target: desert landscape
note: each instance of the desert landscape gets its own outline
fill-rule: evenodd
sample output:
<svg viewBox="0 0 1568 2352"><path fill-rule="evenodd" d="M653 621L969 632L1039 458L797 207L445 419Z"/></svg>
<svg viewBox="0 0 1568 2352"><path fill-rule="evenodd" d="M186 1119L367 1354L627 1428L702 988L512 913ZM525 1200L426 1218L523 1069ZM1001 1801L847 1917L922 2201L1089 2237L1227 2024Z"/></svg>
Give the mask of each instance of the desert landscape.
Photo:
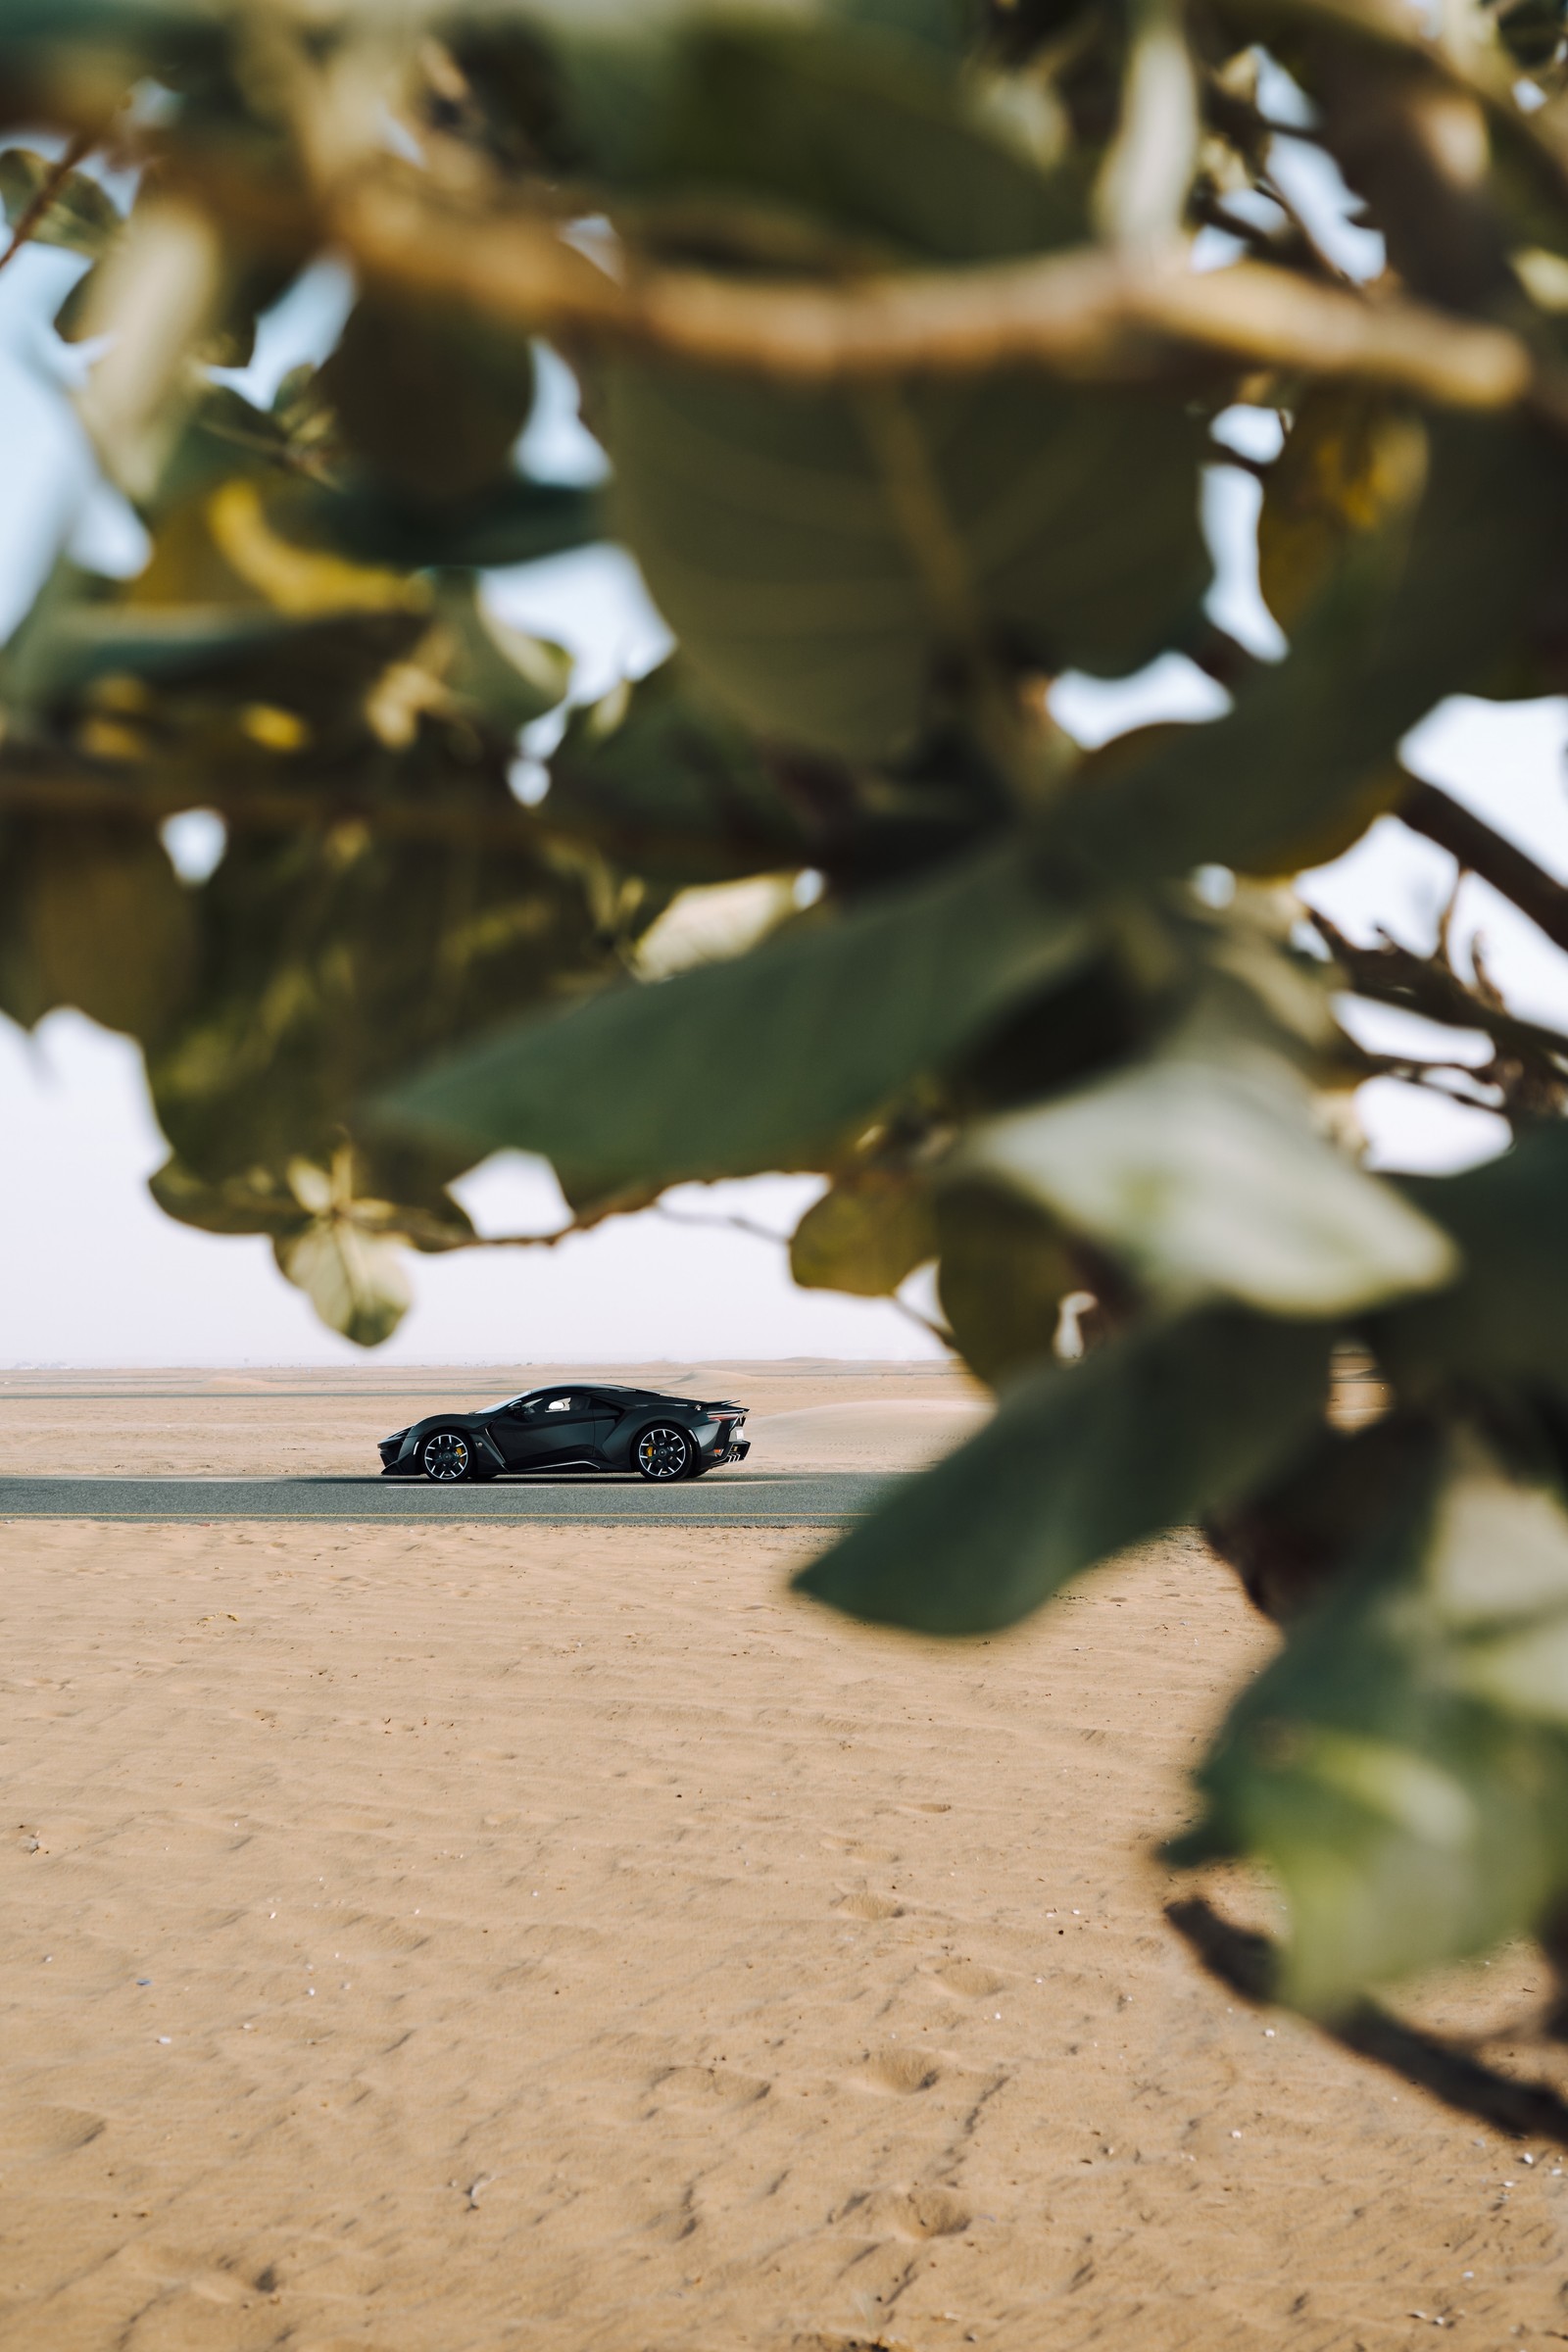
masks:
<svg viewBox="0 0 1568 2352"><path fill-rule="evenodd" d="M101 1473L138 1475L378 1473L377 1438L430 1412L478 1406L563 1377L650 1386L669 1394L731 1398L749 1405L754 1466L861 1470L915 1468L962 1440L988 1409L985 1392L957 1365L917 1361L857 1365L805 1357L768 1364L672 1363L356 1368L343 1371L165 1369L136 1373L46 1369L0 1371L0 1474Z"/></svg>
<svg viewBox="0 0 1568 2352"><path fill-rule="evenodd" d="M1232 1689L1274 1639L1194 1534L1115 1562L1012 1638L943 1647L852 1628L786 1594L787 1572L820 1538L791 1530L441 1526L12 1524L0 1526L5 1640L0 2343L21 2352L867 2352L867 2347L1394 2352L1444 2330L1479 2349L1568 2341L1563 2152L1506 2140L1205 1977L1161 1913L1174 1886L1152 1849L1185 1816L1184 1772ZM13 1372L0 1390L0 1469L350 1469L421 1402L499 1396L554 1370L375 1370L355 1374ZM975 1424L979 1396L943 1366L660 1366L660 1383L744 1397L759 1465L908 1466ZM1523 2040L1545 1989L1523 1949L1430 1984L1407 2011L1533 2076L1544 2063ZM1267 1917L1261 1889L1220 1889L1239 1916Z"/></svg>

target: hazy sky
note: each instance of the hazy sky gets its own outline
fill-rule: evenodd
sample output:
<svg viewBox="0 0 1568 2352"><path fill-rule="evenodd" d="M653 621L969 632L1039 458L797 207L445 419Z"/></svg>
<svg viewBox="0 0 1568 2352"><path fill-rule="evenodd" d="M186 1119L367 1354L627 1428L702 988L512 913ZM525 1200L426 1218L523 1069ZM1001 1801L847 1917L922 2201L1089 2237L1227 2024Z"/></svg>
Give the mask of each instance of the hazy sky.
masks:
<svg viewBox="0 0 1568 2352"><path fill-rule="evenodd" d="M144 1191L163 1154L132 1046L61 1012L29 1039L0 1019L0 1364L324 1362L360 1359L275 1273L266 1242L209 1238L165 1220ZM539 1363L727 1356L936 1354L935 1344L893 1305L794 1290L780 1250L734 1232L684 1228L653 1212L543 1250L414 1260L417 1302L385 1353L390 1360ZM0 632L9 632L61 546L109 570L134 569L144 545L133 515L97 480L66 392L79 359L57 344L46 323L79 267L68 257L28 250L0 279ZM1409 759L1568 880L1567 702L1496 707L1453 701L1410 739ZM667 642L629 561L607 548L494 576L489 593L508 617L551 635L576 654L578 700L656 661ZM1451 860L1390 818L1339 863L1309 880L1307 895L1362 939L1380 922L1412 946L1429 946L1455 871ZM1382 1080L1361 1092L1363 1118L1382 1165L1455 1167L1499 1150L1506 1130L1490 1114ZM1458 938L1484 932L1490 966L1519 1009L1568 1024L1568 958L1473 879L1462 893ZM1203 512L1221 573L1210 606L1229 628L1262 655L1279 652L1279 634L1257 598L1252 538L1258 485L1233 467L1208 476ZM1069 678L1056 691L1058 717L1087 743L1153 715L1210 717L1224 699L1191 664L1172 659L1117 688ZM319 270L278 309L242 382L263 399L288 364L328 347L349 295L340 273ZM482 1231L543 1231L562 1208L547 1168L505 1154L459 1188ZM739 1213L783 1235L815 1192L813 1180L767 1178L674 1197L676 1214ZM530 458L545 470L582 476L598 464L557 372L530 437ZM179 854L210 858L220 834L185 824ZM1396 1044L1401 1016L1372 1014L1366 1042ZM1241 413L1232 426L1239 447L1278 428Z"/></svg>

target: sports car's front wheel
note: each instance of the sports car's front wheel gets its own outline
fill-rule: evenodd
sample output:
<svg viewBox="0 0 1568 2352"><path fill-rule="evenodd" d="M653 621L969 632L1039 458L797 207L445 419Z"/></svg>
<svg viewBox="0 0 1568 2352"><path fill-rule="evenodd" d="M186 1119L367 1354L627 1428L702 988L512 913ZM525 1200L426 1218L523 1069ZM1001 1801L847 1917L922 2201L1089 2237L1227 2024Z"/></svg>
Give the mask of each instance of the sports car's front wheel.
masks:
<svg viewBox="0 0 1568 2352"><path fill-rule="evenodd" d="M655 1425L644 1431L637 1440L634 1454L636 1468L643 1479L659 1483L673 1483L687 1475L696 1456L692 1440L677 1425Z"/></svg>
<svg viewBox="0 0 1568 2352"><path fill-rule="evenodd" d="M438 1430L425 1439L420 1449L420 1462L425 1476L433 1482L447 1483L467 1479L474 1474L474 1458L472 1445L466 1436L456 1430Z"/></svg>

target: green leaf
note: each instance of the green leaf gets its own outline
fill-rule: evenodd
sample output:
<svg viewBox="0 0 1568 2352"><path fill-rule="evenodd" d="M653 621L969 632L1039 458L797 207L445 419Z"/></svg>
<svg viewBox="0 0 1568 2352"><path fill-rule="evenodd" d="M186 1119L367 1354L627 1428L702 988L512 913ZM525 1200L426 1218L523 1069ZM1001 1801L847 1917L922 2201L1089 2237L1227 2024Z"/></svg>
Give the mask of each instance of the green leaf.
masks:
<svg viewBox="0 0 1568 2352"><path fill-rule="evenodd" d="M31 242L66 249L95 260L105 251L122 226L122 216L104 187L87 172L73 170L59 185L28 231ZM14 231L32 207L57 168L52 160L23 147L0 151L0 200L9 225Z"/></svg>
<svg viewBox="0 0 1568 2352"><path fill-rule="evenodd" d="M530 7L534 24L499 22L464 26L458 49L466 73L536 152L540 147L663 220L671 237L725 246L742 212L741 237L784 238L784 259L799 254L802 230L836 248L958 260L1019 254L1075 239L1087 226L1087 172L1073 160L1042 170L1038 145L1013 127L1024 109L985 106L982 77L955 72L950 39L959 9L863 4L808 11L738 6ZM930 41L942 19L949 40Z"/></svg>
<svg viewBox="0 0 1568 2352"><path fill-rule="evenodd" d="M1063 851L1119 879L1183 873L1207 860L1266 874L1296 870L1345 808L1365 808L1368 771L1388 763L1401 736L1446 693L1485 689L1497 662L1518 645L1553 575L1568 519L1568 467L1555 448L1526 429L1447 416L1430 422L1431 453L1426 490L1414 512L1395 501L1376 529L1354 536L1339 567L1304 613L1288 659L1248 685L1232 714L1210 725L1172 731L1139 759L1105 755L1106 773L1092 762L1053 822Z"/></svg>
<svg viewBox="0 0 1568 2352"><path fill-rule="evenodd" d="M599 703L573 712L550 765L551 785L545 813L552 826L571 834L586 833L615 858L641 872L683 882L729 872L769 871L808 862L808 832L776 774L751 736L699 692L677 657L634 684L618 686Z"/></svg>
<svg viewBox="0 0 1568 2352"><path fill-rule="evenodd" d="M561 648L513 628L485 609L472 575L446 573L436 585L436 614L452 643L443 666L444 682L459 707L469 707L501 734L512 734L564 701L570 685L571 658Z"/></svg>
<svg viewBox="0 0 1568 2352"><path fill-rule="evenodd" d="M28 1028L55 1006L73 1005L107 1027L150 1042L165 1034L185 1003L196 977L197 940L190 896L179 883L156 835L137 822L55 823L29 818L9 820L0 835L0 1007Z"/></svg>
<svg viewBox="0 0 1568 2352"><path fill-rule="evenodd" d="M1554 1122L1527 1132L1505 1155L1456 1177L1401 1179L1400 1189L1425 1216L1444 1227L1462 1254L1465 1272L1451 1289L1428 1298L1411 1299L1377 1317L1367 1329L1385 1375L1408 1397L1431 1398L1455 1386L1516 1382L1527 1387L1543 1384L1568 1401L1568 1126Z"/></svg>
<svg viewBox="0 0 1568 2352"><path fill-rule="evenodd" d="M1075 1365L1054 1365L1011 1391L987 1428L934 1470L905 1484L894 1499L795 1578L796 1588L854 1616L934 1634L974 1634L1010 1626L1043 1604L1070 1579L1128 1546L1199 1517L1247 1492L1303 1442L1322 1417L1328 1387L1329 1338L1314 1327L1270 1322L1221 1307L1170 1325L1148 1326L1115 1339Z"/></svg>
<svg viewBox="0 0 1568 2352"><path fill-rule="evenodd" d="M858 757L875 757L918 729L944 659L995 644L1047 674L1074 665L1115 672L1140 665L1196 616L1210 571L1198 521L1198 473L1206 450L1202 419L1180 403L1102 387L1077 390L1022 370L957 386L927 381L850 392L786 390L626 358L604 370L604 436L617 467L611 507L693 669L760 731ZM1085 233L1088 172L1081 159L1050 170L980 97L981 80L882 26L768 10L548 13L572 154L636 199L641 232L703 255L735 249L765 267L1004 258L1060 247ZM540 92L536 58L510 88L531 134Z"/></svg>
<svg viewBox="0 0 1568 2352"><path fill-rule="evenodd" d="M913 1271L936 1254L936 1232L928 1190L917 1177L896 1170L869 1168L839 1178L804 1215L790 1243L792 1278L802 1287L829 1289L868 1298L891 1296Z"/></svg>
<svg viewBox="0 0 1568 2352"><path fill-rule="evenodd" d="M1054 984L1088 954L1095 934L1088 920L1054 904L1009 846L922 886L889 893L844 917L803 922L738 961L695 969L655 985L617 990L552 1018L510 1029L394 1093L388 1115L460 1138L475 1155L506 1143L547 1153L574 1200L681 1181L799 1165L956 1050L1013 998Z"/></svg>
<svg viewBox="0 0 1568 2352"><path fill-rule="evenodd" d="M1001 644L1047 675L1074 666L1115 674L1142 664L1196 613L1209 573L1197 516L1201 423L1175 404L1105 388L1085 392L1022 373L851 394L786 390L626 360L606 370L606 438L616 467L612 509L690 666L742 719L764 734L871 760L907 741L932 715L934 683L964 633Z"/></svg>
<svg viewBox="0 0 1568 2352"><path fill-rule="evenodd" d="M1233 1852L1265 1860L1281 1880L1291 1918L1285 1995L1309 2012L1342 2009L1369 1984L1474 1952L1539 1922L1568 1885L1568 1522L1556 1494L1518 1483L1471 1444L1441 1464L1429 1449L1421 1476L1391 1501L1373 1546L1236 1704L1199 1777L1206 1818L1171 1850L1178 1862Z"/></svg>
<svg viewBox="0 0 1568 2352"><path fill-rule="evenodd" d="M285 1168L254 1166L210 1184L173 1155L149 1179L149 1190L160 1207L174 1220L217 1235L265 1234L280 1242L297 1238L329 1208L349 1213L360 1231L374 1239L388 1239L424 1252L438 1252L471 1243L474 1226L429 1165L422 1167L407 1153L367 1152L363 1145L336 1152L330 1171L293 1156ZM342 1200L335 1198L334 1177L342 1188Z"/></svg>
<svg viewBox="0 0 1568 2352"><path fill-rule="evenodd" d="M755 20L702 23L675 50L661 106L630 116L623 107L612 131L603 115L590 132L620 184L640 197L673 199L672 231L689 219L697 234L721 234L721 205L740 201L800 211L835 238L855 237L887 255L955 262L1016 257L1076 241L1088 231L1087 173L1080 162L1051 170L1004 132L1007 117L977 104L977 84L934 54L863 26L811 30Z"/></svg>
<svg viewBox="0 0 1568 2352"><path fill-rule="evenodd" d="M1266 604L1284 628L1293 628L1310 608L1356 538L1376 533L1420 498L1424 485L1428 453L1425 429L1408 405L1384 392L1330 383L1309 389L1293 420L1281 456L1266 474L1258 525L1259 582Z"/></svg>
<svg viewBox="0 0 1568 2352"><path fill-rule="evenodd" d="M965 1153L966 1165L1013 1185L1109 1250L1153 1290L1181 1298L1215 1292L1284 1315L1334 1316L1405 1291L1434 1288L1453 1276L1458 1259L1446 1235L1388 1185L1358 1169L1315 1132L1308 1099L1283 1060L1256 1053L1224 1064L1174 1053L983 1128Z"/></svg>
<svg viewBox="0 0 1568 2352"><path fill-rule="evenodd" d="M82 339L100 288L98 267L95 263L78 278L66 294L55 314L53 322L56 333L66 342L73 343Z"/></svg>
<svg viewBox="0 0 1568 2352"><path fill-rule="evenodd" d="M206 0L7 0L0 30L0 57L24 89L35 74L46 88L57 74L65 87L79 96L100 91L119 97L129 80L148 74L173 83L186 69L216 66L226 30Z"/></svg>
<svg viewBox="0 0 1568 2352"><path fill-rule="evenodd" d="M422 615L394 612L352 614L301 621L266 609L224 604L157 605L108 601L93 582L87 594L73 597L69 580L61 580L58 593L37 604L0 659L0 687L13 707L50 709L71 701L96 680L112 676L173 684L203 680L255 700L272 698L292 708L318 706L326 691L334 704L366 685L420 634Z"/></svg>
<svg viewBox="0 0 1568 2352"><path fill-rule="evenodd" d="M230 385L208 382L196 395L183 418L153 491L143 497L138 510L157 534L171 515L195 510L197 501L239 473L266 481L269 510L291 490L290 468L293 462L289 434L276 416L254 405ZM60 315L56 318L57 332L67 333Z"/></svg>
<svg viewBox="0 0 1568 2352"><path fill-rule="evenodd" d="M451 1040L472 1036L501 1009L541 1004L567 978L589 984L608 966L579 881L529 853L378 840L366 829L339 827L278 839L236 828L219 869L193 898L201 925L202 986L198 1000L148 1058L154 1105L172 1147L195 1177L218 1187L261 1169L284 1176L295 1159L332 1166L349 1128L358 1152L352 1192L451 1218L457 1211L432 1196L469 1157L444 1140L380 1138L371 1146L358 1132L362 1100ZM512 805L499 777L487 796L502 809Z"/></svg>
<svg viewBox="0 0 1568 2352"><path fill-rule="evenodd" d="M939 1295L942 1308L963 1358L982 1380L995 1386L1050 1359L1064 1297L1082 1287L1079 1265L1058 1224L1012 1192L989 1185L947 1183L936 1197L936 1221L940 1252Z"/></svg>
<svg viewBox="0 0 1568 2352"><path fill-rule="evenodd" d="M322 1321L362 1348L377 1347L397 1328L413 1299L399 1250L392 1243L365 1233L348 1220L333 1218L315 1222L298 1238L273 1242L276 1262L288 1281L305 1291Z"/></svg>
<svg viewBox="0 0 1568 2352"><path fill-rule="evenodd" d="M1369 1529L1376 1528L1408 1481L1412 1466L1430 1454L1431 1423L1422 1415L1396 1409L1350 1429L1324 1427L1312 1445L1289 1463L1280 1479L1246 1495L1233 1511L1207 1514L1203 1529L1218 1552L1236 1571L1254 1605L1278 1625L1285 1625L1321 1601L1333 1584L1365 1551Z"/></svg>
<svg viewBox="0 0 1568 2352"><path fill-rule="evenodd" d="M208 1184L173 1155L147 1180L154 1201L172 1219L210 1233L224 1235L264 1234L282 1239L296 1237L312 1220L282 1176L264 1169L251 1169L219 1185Z"/></svg>
<svg viewBox="0 0 1568 2352"><path fill-rule="evenodd" d="M510 475L473 495L433 504L397 495L382 482L358 478L332 488L313 484L288 487L272 504L271 514L280 532L304 545L331 546L361 562L409 567L501 567L528 563L604 540L608 535L602 491Z"/></svg>
<svg viewBox="0 0 1568 2352"><path fill-rule="evenodd" d="M344 440L367 464L406 495L433 502L470 498L499 481L533 403L534 373L530 345L485 332L459 317L451 318L368 296L354 309L337 347L315 379L320 395L333 407Z"/></svg>

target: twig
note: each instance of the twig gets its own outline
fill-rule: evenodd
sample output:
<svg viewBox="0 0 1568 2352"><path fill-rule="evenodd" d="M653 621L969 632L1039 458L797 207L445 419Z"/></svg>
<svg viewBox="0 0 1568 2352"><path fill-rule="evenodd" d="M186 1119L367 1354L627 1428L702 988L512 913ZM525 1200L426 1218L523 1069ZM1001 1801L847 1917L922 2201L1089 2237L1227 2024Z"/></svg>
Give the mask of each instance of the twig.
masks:
<svg viewBox="0 0 1568 2352"><path fill-rule="evenodd" d="M1449 2108L1478 2118L1509 2137L1550 2139L1568 2146L1568 2104L1547 2082L1515 2082L1461 2049L1401 2022L1373 2001L1363 1999L1335 2019L1314 2021L1327 2037L1431 2093ZM1270 1938L1227 1923L1204 1898L1198 1897L1168 1903L1165 1915L1209 1974L1252 2004L1265 2007L1275 2001L1279 1952Z"/></svg>
<svg viewBox="0 0 1568 2352"><path fill-rule="evenodd" d="M466 1237L440 1247L453 1250L469 1249L501 1250L537 1248L552 1249L567 1239L590 1230L590 1225L574 1222L549 1233L534 1235L510 1235Z"/></svg>
<svg viewBox="0 0 1568 2352"><path fill-rule="evenodd" d="M661 1201L654 1204L657 1214L669 1223L695 1227L727 1228L766 1242L782 1249L788 1249L790 1238L740 1215L728 1213L685 1212L673 1209Z"/></svg>
<svg viewBox="0 0 1568 2352"><path fill-rule="evenodd" d="M409 1208L388 1210L384 1203L363 1204L351 1199L332 1211L332 1221L371 1237L406 1242L429 1254L446 1254L469 1250L552 1249L572 1236L591 1230L595 1219L575 1220L548 1233L488 1236L459 1231L438 1217Z"/></svg>
<svg viewBox="0 0 1568 2352"><path fill-rule="evenodd" d="M952 1331L932 1320L896 1293L887 1295L887 1301L907 1320L925 1332L951 1352L957 1352L957 1344Z"/></svg>
<svg viewBox="0 0 1568 2352"><path fill-rule="evenodd" d="M742 1216L728 1213L681 1212L659 1202L654 1204L656 1213L668 1222L697 1227L729 1228L786 1250L790 1237L775 1232ZM950 1350L956 1346L952 1334L926 1316L896 1293L884 1294L884 1301Z"/></svg>
<svg viewBox="0 0 1568 2352"><path fill-rule="evenodd" d="M1346 972L1354 993L1409 1010L1447 1026L1482 1030L1506 1049L1523 1057L1544 1057L1556 1067L1568 1058L1568 1035L1482 1001L1456 974L1434 958L1422 957L1385 936L1376 947L1357 948L1319 910L1309 909L1310 920Z"/></svg>
<svg viewBox="0 0 1568 2352"><path fill-rule="evenodd" d="M70 142L59 160L47 173L16 223L10 242L0 257L0 270L5 270L31 238L72 172L75 170L94 143L90 133L77 133Z"/></svg>

